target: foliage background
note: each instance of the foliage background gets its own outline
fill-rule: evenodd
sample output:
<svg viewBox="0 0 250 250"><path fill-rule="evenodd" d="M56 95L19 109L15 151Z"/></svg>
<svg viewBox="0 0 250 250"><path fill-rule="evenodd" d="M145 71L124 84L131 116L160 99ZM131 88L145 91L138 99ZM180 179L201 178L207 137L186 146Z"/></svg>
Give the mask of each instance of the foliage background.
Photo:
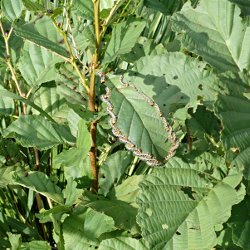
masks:
<svg viewBox="0 0 250 250"><path fill-rule="evenodd" d="M250 63L250 5L248 0L180 0L176 1L130 0L53 0L1 0L0 42L0 245L2 249L210 249L250 249L249 235L250 231L249 205L250 123L249 77ZM149 166L128 150L128 144L118 140L112 132L107 111L107 104L100 99L106 93L105 86L113 90L110 101L113 105L117 126L137 147L149 150L152 155L158 157L168 153L172 146L168 140L160 153L156 149L166 131L155 124L161 124L161 116L165 117L178 138L179 146L174 157L159 167ZM159 106L161 113L155 112L147 102L139 100L142 92ZM121 87L120 76L124 76L124 81L137 89ZM120 99L124 101L124 113L118 104ZM148 111L151 118L144 117Z"/></svg>

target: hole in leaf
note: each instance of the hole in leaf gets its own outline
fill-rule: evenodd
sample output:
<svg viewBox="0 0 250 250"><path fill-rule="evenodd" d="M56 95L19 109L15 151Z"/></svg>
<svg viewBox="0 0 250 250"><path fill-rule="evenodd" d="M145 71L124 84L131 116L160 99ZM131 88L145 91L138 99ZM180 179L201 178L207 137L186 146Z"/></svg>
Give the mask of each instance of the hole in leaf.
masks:
<svg viewBox="0 0 250 250"><path fill-rule="evenodd" d="M177 235L181 235L181 233L177 231L176 234Z"/></svg>
<svg viewBox="0 0 250 250"><path fill-rule="evenodd" d="M191 187L181 187L181 190L187 195L188 195L189 198L193 200L195 200L194 195L193 197L193 193Z"/></svg>
<svg viewBox="0 0 250 250"><path fill-rule="evenodd" d="M203 88L202 84L199 84L198 87L200 90L203 90Z"/></svg>
<svg viewBox="0 0 250 250"><path fill-rule="evenodd" d="M173 77L174 80L178 79L178 76L176 75L174 76Z"/></svg>

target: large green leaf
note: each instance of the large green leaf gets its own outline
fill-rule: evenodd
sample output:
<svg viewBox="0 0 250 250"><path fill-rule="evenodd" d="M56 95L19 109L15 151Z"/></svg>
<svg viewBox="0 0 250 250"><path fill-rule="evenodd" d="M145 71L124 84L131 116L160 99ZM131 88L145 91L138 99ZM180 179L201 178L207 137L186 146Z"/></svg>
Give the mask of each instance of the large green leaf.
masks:
<svg viewBox="0 0 250 250"><path fill-rule="evenodd" d="M119 23L119 24L115 25L113 30L112 32L112 36L105 53L103 63L109 63L116 59L118 55L119 56L125 54L131 51L131 50L135 45L139 37L145 26L145 22L140 20L141 21L135 20L127 20L129 21Z"/></svg>
<svg viewBox="0 0 250 250"><path fill-rule="evenodd" d="M26 187L35 191L61 204L63 204L63 198L62 194L61 189L50 180L48 176L41 172L28 172L27 175L20 175L14 174L13 178L16 184Z"/></svg>
<svg viewBox="0 0 250 250"><path fill-rule="evenodd" d="M65 243L65 249L70 250L94 249L100 244L100 238L103 233L110 232L115 230L114 223L112 218L102 213L97 212L89 208L86 211L86 208L78 207L71 215L66 218L63 224L63 235Z"/></svg>
<svg viewBox="0 0 250 250"><path fill-rule="evenodd" d="M23 77L30 86L36 86L48 81L55 80L56 74L55 64L62 61L62 59L44 48L38 46L27 41L26 40L18 65L18 67Z"/></svg>
<svg viewBox="0 0 250 250"><path fill-rule="evenodd" d="M49 121L40 116L32 115L25 115L27 116L22 116L12 123L4 130L3 135L6 138L15 138L19 143L25 147L35 147L40 150L44 150L52 147L66 142L73 143L75 138L70 134L69 129L65 126L56 124Z"/></svg>
<svg viewBox="0 0 250 250"><path fill-rule="evenodd" d="M1 3L1 9L3 13L4 17L5 17L12 22L19 18L21 15L22 11L24 8L23 3L22 5L22 0L17 0L13 1L7 0L2 0Z"/></svg>
<svg viewBox="0 0 250 250"><path fill-rule="evenodd" d="M31 101L28 99L22 97L3 88L2 88L0 92L0 99L11 98L13 100L17 100L30 106L34 109L38 111L45 117L49 120L53 122L54 122L50 115L45 112L44 111L43 109L36 105Z"/></svg>
<svg viewBox="0 0 250 250"><path fill-rule="evenodd" d="M232 206L242 200L245 193L244 188L235 189L242 179L242 174L236 171L232 171L223 179L213 174L217 167L218 162L214 159L205 155L189 163L177 158L173 158L167 163L166 168L154 169L153 174L149 176L141 184L141 192L138 196L139 211L137 220L142 230L143 237L150 245L150 249L210 249L216 245L217 239L215 228L221 228L221 226L230 216Z"/></svg>
<svg viewBox="0 0 250 250"><path fill-rule="evenodd" d="M12 98L4 96L5 95L0 95L0 114L7 115L12 114L14 111L14 103L12 99ZM0 92L4 89L0 84Z"/></svg>
<svg viewBox="0 0 250 250"><path fill-rule="evenodd" d="M19 25L14 26L14 31L16 35L35 44L52 52L63 57L63 58L67 58L69 57L69 53L68 52L65 48L50 40L46 37L40 34L32 25L28 24L24 25Z"/></svg>
<svg viewBox="0 0 250 250"><path fill-rule="evenodd" d="M206 64L196 59L191 58L180 52L175 52L173 53L168 53L161 55L154 55L146 56L137 61L133 69L127 74L125 76L126 81L130 81L135 84L138 88L155 101L159 106L162 112L168 117L169 113L184 107L184 111L191 107L195 107L200 103L208 104L215 100L215 93L212 89L212 84L216 79L216 77L212 71L206 69ZM185 111L186 115L187 117L187 111Z"/></svg>
<svg viewBox="0 0 250 250"><path fill-rule="evenodd" d="M232 229L232 236L233 242L237 245L241 247L245 250L249 250L250 248L250 237L249 239L250 231L250 214L248 213L250 210L250 196L248 195L247 195L244 200L239 204L233 208L232 213L229 224Z"/></svg>
<svg viewBox="0 0 250 250"><path fill-rule="evenodd" d="M88 153L90 149L91 145L91 136L89 131L87 125L84 120L81 119L78 124L78 134L76 142L76 147L73 147L68 150L65 150L61 153L55 158L55 164L56 164L64 168L66 178L70 177L75 178L80 178L84 176L88 176L90 179L92 176L90 170Z"/></svg>
<svg viewBox="0 0 250 250"><path fill-rule="evenodd" d="M93 4L92 0L74 0L73 5L73 10L75 10L78 14L80 16L84 18L84 19L93 20L93 12L94 14L93 8Z"/></svg>
<svg viewBox="0 0 250 250"><path fill-rule="evenodd" d="M36 91L33 97L33 100L36 105L40 107L47 113L51 116L58 121L65 120L67 117L69 110L68 106L67 105L67 101L58 93L56 84L49 83L41 86L38 91ZM38 114L41 113L36 110L33 110L33 114Z"/></svg>
<svg viewBox="0 0 250 250"><path fill-rule="evenodd" d="M40 19L36 20L34 26L30 26L30 28L32 27L42 36L55 43L59 44L63 44L63 37L54 24L51 18L47 16L44 16Z"/></svg>
<svg viewBox="0 0 250 250"><path fill-rule="evenodd" d="M143 241L132 238L126 237L116 237L118 238L114 238L105 240L104 239L101 243L98 249L99 250L115 250L113 249L120 250L124 249L129 250L146 250L148 249L145 245Z"/></svg>
<svg viewBox="0 0 250 250"><path fill-rule="evenodd" d="M201 56L219 71L243 71L243 69L250 70L250 49L249 45L250 41L250 28L247 24L242 22L242 18L240 16L240 8L227 0L209 0L211 1L202 0L196 9L192 8L190 3L187 3L181 11L175 15L173 19L175 31L184 31L183 45L189 50Z"/></svg>
<svg viewBox="0 0 250 250"><path fill-rule="evenodd" d="M119 78L115 77L108 83L111 89L107 93L102 100L109 104L107 110L111 116L110 121L112 128L112 132L123 142L124 142L127 148L132 151L143 160L144 160L150 165L159 165L161 164L172 156L178 146L178 142L173 130L161 113L157 104L152 100L146 96L132 85L124 84L119 82Z"/></svg>
<svg viewBox="0 0 250 250"><path fill-rule="evenodd" d="M250 179L250 170L249 166L250 162L250 100L242 96L235 96L231 95L225 96L220 95L216 104L216 108L219 115L222 120L224 129L222 138L225 149L230 152L231 151L235 153L234 159L233 163L234 163L240 166L243 165L245 168L245 174L246 178Z"/></svg>
<svg viewBox="0 0 250 250"><path fill-rule="evenodd" d="M106 196L112 187L121 181L121 177L125 175L124 174L127 169L131 164L132 159L132 154L126 151L118 151L107 158L107 159L103 164L100 169L99 174L99 183L100 187L99 192Z"/></svg>
<svg viewBox="0 0 250 250"><path fill-rule="evenodd" d="M114 219L115 225L118 229L122 229L129 230L132 235L139 233L139 228L136 222L136 217L138 210L137 204L135 202L139 189L139 184L145 177L142 175L135 175L128 178L119 185L115 186L108 194L106 199L101 196L94 196L86 195L85 200L83 203L85 206L90 207L100 212L102 212Z"/></svg>

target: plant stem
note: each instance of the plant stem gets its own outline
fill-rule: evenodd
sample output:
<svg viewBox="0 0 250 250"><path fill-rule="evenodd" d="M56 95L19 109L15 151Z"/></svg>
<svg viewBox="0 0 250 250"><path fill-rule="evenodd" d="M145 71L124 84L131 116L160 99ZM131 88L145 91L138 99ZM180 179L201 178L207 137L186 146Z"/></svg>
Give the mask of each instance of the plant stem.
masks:
<svg viewBox="0 0 250 250"><path fill-rule="evenodd" d="M74 56L70 45L68 40L67 35L58 25L56 21L53 18L52 20L57 29L61 34L63 36L64 42L68 50L70 57L67 61L73 66L76 71L78 75L81 80L81 82L84 88L86 89L86 90L88 94L90 90L86 82L86 81L85 77L79 68L77 64Z"/></svg>
<svg viewBox="0 0 250 250"><path fill-rule="evenodd" d="M100 0L93 0L94 10L94 17L95 39L95 52L93 56L92 62L92 66L90 80L90 89L88 94L89 98L89 103L88 103L90 111L94 112L96 111L95 104L95 88L96 76L95 72L97 67L98 67L99 53L99 49L101 40L100 23L100 17L99 19L100 11ZM92 174L94 179L92 189L93 187L93 191L98 191L98 169L96 161L96 136L97 122L93 121L91 124L90 130L92 142L91 144L91 148L89 154L90 161Z"/></svg>
<svg viewBox="0 0 250 250"><path fill-rule="evenodd" d="M12 78L16 86L16 88L20 96L22 96L22 92L18 83L18 81L16 77L15 71L13 65L12 67L10 51L9 46L9 39L13 30L13 27L11 27L10 31L7 33L5 33L1 20L0 21L0 27L3 38L5 43L6 53L6 63L11 73Z"/></svg>

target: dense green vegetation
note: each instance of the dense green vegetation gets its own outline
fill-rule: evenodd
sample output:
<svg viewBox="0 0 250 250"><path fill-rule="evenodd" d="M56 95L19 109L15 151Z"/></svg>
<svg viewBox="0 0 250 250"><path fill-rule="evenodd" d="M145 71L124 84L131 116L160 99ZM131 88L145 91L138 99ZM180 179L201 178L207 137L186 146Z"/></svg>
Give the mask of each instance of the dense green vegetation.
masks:
<svg viewBox="0 0 250 250"><path fill-rule="evenodd" d="M67 250L98 249L171 250L250 249L250 200L249 196L250 160L250 0L92 0L1 0L0 23L0 249L52 249Z"/></svg>

